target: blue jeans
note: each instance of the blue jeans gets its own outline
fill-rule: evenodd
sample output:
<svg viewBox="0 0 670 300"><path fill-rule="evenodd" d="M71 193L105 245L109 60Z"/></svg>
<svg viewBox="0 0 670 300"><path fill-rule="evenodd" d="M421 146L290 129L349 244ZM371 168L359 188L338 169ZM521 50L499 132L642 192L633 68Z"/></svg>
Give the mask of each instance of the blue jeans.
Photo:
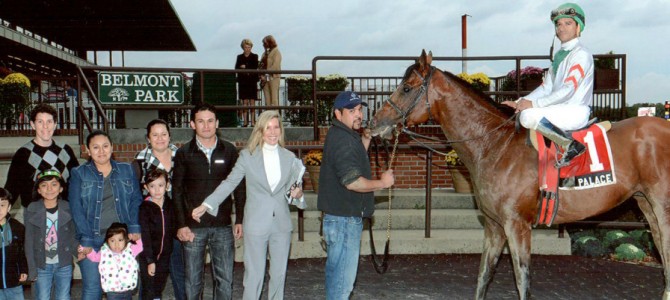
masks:
<svg viewBox="0 0 670 300"><path fill-rule="evenodd" d="M195 237L193 242L187 242L183 243L183 247L184 253L186 282L185 286L187 299L192 300L201 299L204 287L203 279L204 275L205 251L206 246L209 245L214 284L213 300L232 300L233 269L234 263L234 240L231 225L222 227L192 228Z"/></svg>
<svg viewBox="0 0 670 300"><path fill-rule="evenodd" d="M349 299L356 278L360 252L360 247L363 224L361 217L343 217L324 214L323 225L324 238L327 244L327 256L325 276L326 299L330 300Z"/></svg>
<svg viewBox="0 0 670 300"><path fill-rule="evenodd" d="M69 265L59 268L57 264L46 264L44 269L38 268L37 271L37 278L33 286L35 289L35 296L37 300L49 300L51 294L52 286L55 286L55 300L70 300L70 290L73 270L73 266Z"/></svg>
<svg viewBox="0 0 670 300"><path fill-rule="evenodd" d="M93 262L86 258L78 263L80 268L82 279L82 300L100 300L102 297L102 290L99 271L98 267L98 263ZM96 235L93 239L94 248L94 250L99 251L104 242L104 235Z"/></svg>
<svg viewBox="0 0 670 300"><path fill-rule="evenodd" d="M100 300L102 297L102 291L99 271L98 266L99 264L91 261L87 258L79 262L80 269L82 278L82 300Z"/></svg>
<svg viewBox="0 0 670 300"><path fill-rule="evenodd" d="M110 292L106 293L107 296L107 300L132 300L132 291L126 291L124 292Z"/></svg>
<svg viewBox="0 0 670 300"><path fill-rule="evenodd" d="M184 255L182 243L178 239L174 239L173 246L173 250L170 259L170 278L172 283L174 294L175 300L185 300L185 278Z"/></svg>
<svg viewBox="0 0 670 300"><path fill-rule="evenodd" d="M24 299L23 285L17 286L12 288L0 289L0 300L7 300Z"/></svg>

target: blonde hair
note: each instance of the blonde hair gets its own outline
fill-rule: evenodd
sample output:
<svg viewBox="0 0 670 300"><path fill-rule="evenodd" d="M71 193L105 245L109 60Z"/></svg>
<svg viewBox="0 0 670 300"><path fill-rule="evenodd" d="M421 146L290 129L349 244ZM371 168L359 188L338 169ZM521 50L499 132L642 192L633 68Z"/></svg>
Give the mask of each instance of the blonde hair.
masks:
<svg viewBox="0 0 670 300"><path fill-rule="evenodd" d="M279 146L283 147L285 146L284 129L279 112L276 110L267 110L260 114L251 134L247 142L247 149L251 154L255 151L257 147L261 146L263 142L263 135L266 128L270 120L277 118L278 122L281 133L279 137Z"/></svg>
<svg viewBox="0 0 670 300"><path fill-rule="evenodd" d="M243 39L240 45L240 46L243 50L245 45L249 45L249 46L253 47L253 43L250 39L246 38L244 39Z"/></svg>

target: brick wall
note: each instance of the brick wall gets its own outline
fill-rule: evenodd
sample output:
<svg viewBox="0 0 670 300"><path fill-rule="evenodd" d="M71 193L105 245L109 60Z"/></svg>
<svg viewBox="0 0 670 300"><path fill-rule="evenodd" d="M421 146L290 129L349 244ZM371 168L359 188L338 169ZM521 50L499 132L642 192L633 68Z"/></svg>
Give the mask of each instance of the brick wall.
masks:
<svg viewBox="0 0 670 300"><path fill-rule="evenodd" d="M419 147L412 147L408 149L406 145L414 145L414 142L409 142L407 137L401 136L399 145L405 145L403 149L398 149L393 167L396 178L395 188L404 189L414 188L418 189L425 188L426 180L426 163L427 151ZM434 153L432 160L432 171L431 175L433 188L453 188L452 179L442 155ZM146 144L114 144L114 158L120 161L131 162L135 154L146 147ZM313 146L316 148L322 148L328 128L320 128L320 141L287 141L287 146ZM445 139L439 127L424 127L415 129L419 133L425 135ZM374 177L378 178L385 169L376 165L375 156L374 151L371 151L371 165ZM311 181L307 172L305 175L305 190L312 190ZM383 151L380 151L380 164L385 167L386 161L386 156ZM235 146L242 148L246 142L234 142ZM82 145L82 156L87 156L86 151ZM308 151L304 149L300 151L303 156ZM389 151L393 145L390 142Z"/></svg>

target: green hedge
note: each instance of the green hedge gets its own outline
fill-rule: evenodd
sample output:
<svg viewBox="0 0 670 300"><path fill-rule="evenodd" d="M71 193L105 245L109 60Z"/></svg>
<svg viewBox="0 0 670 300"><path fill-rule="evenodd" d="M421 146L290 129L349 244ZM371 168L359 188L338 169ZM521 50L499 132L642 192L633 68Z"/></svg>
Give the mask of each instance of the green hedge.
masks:
<svg viewBox="0 0 670 300"><path fill-rule="evenodd" d="M312 79L305 76L291 76L286 79L288 100L290 106L309 106L313 105L312 92ZM332 74L324 77L320 76L316 79L317 91L344 91L348 84L348 79L342 75ZM328 125L332 115L332 109L334 100L336 96L320 96L317 100L317 117L319 125ZM287 120L294 126L312 126L313 123L312 110L288 110L286 113Z"/></svg>

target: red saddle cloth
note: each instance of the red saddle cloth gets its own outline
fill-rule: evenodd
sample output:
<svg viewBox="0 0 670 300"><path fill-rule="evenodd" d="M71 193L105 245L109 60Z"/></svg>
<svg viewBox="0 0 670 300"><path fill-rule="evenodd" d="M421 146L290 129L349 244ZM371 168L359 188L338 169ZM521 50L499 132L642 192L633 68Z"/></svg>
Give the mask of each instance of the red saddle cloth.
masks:
<svg viewBox="0 0 670 300"><path fill-rule="evenodd" d="M559 151L559 147L553 143L547 145L543 136L537 131L538 149L538 172L540 193L538 213L535 225L541 224L550 226L558 209L559 199L559 190L578 190L598 187L616 183L610 145L604 128L597 123L585 129L572 132L572 138L586 146L586 151L581 155L571 160L569 166L558 169L554 166L560 158L563 151Z"/></svg>

